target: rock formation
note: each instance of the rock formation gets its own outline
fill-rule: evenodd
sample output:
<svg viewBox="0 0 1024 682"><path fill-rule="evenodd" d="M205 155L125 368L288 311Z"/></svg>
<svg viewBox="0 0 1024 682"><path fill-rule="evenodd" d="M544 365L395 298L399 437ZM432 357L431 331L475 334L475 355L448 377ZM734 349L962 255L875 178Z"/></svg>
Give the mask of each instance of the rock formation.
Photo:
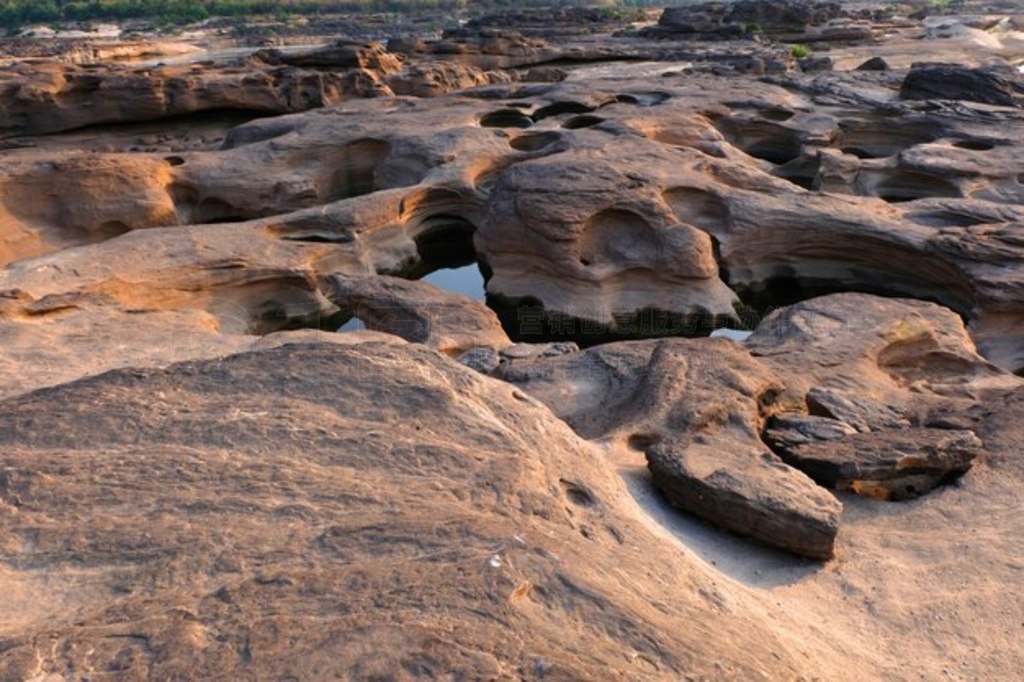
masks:
<svg viewBox="0 0 1024 682"><path fill-rule="evenodd" d="M189 64L87 63L42 47L34 58L18 42L0 79L0 558L0 679L148 678L853 679L998 679L1024 669L1018 638L1024 397L1024 114L1020 104L1024 38L1010 13L923 20L851 4L749 1L669 9L656 27L634 31L591 11L513 12L438 33L265 50ZM471 298L416 279L458 266L475 267L487 291ZM811 56L796 61L791 41L810 43Z"/></svg>

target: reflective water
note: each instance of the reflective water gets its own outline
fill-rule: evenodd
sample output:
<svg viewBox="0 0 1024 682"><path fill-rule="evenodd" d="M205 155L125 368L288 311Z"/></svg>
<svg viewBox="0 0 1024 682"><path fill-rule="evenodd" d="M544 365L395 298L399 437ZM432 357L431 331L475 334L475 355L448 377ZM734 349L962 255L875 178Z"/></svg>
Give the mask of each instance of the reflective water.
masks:
<svg viewBox="0 0 1024 682"><path fill-rule="evenodd" d="M422 278L422 280L442 289L463 295L475 300L483 301L486 295L484 278L477 264L473 263L461 267L436 270Z"/></svg>
<svg viewBox="0 0 1024 682"><path fill-rule="evenodd" d="M726 328L721 328L714 331L709 335L712 337L722 337L731 339L738 342L742 342L749 338L753 332L751 331Z"/></svg>

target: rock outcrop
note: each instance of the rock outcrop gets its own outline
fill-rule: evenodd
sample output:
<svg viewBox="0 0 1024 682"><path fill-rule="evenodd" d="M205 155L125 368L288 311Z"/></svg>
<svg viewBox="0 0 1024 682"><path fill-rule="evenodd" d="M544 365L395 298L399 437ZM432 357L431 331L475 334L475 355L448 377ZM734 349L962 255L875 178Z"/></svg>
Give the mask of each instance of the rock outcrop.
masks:
<svg viewBox="0 0 1024 682"><path fill-rule="evenodd" d="M1024 115L1014 99L1024 44L1010 20L979 17L921 24L871 7L748 2L687 10L724 36L742 23L747 41L707 40L696 30L653 41L632 30L594 38L552 26L546 41L504 25L394 41L387 50L363 40L178 66L75 65L24 59L3 69L0 171L0 374L0 678L244 678L845 679L851 677L993 679L1024 668L1014 597L1020 578L1024 358ZM483 302L444 292L416 277L476 260L487 293ZM956 53L968 78L905 88L912 61L943 63ZM796 62L787 41L807 42L829 71ZM354 315L374 330L338 329ZM856 69L873 57L889 68Z"/></svg>
<svg viewBox="0 0 1024 682"><path fill-rule="evenodd" d="M724 40L761 36L786 39L804 38L813 41L834 41L857 42L873 38L874 34L868 25L831 25L834 20L849 16L839 2L826 2L815 0L740 0L733 3L708 2L666 8L656 25L642 30L642 35L653 38Z"/></svg>
<svg viewBox="0 0 1024 682"><path fill-rule="evenodd" d="M519 669L523 675L600 677L612 671L639 678L718 670L758 678L762 665L797 673L799 658L764 625L739 627L734 615L706 612L717 597L709 575L692 558L651 554L656 539L628 512L613 473L595 465L595 454L544 408L507 385L482 378L426 349L355 334L351 344L303 344L149 371L120 371L0 403L0 437L4 450L0 487L0 530L6 598L0 608L0 675L12 679L75 674L85 666L124 678L245 676L251 674L348 677L457 674L481 678ZM638 581L617 570L625 564L648 580ZM692 629L672 627L681 617L702 624Z"/></svg>
<svg viewBox="0 0 1024 682"><path fill-rule="evenodd" d="M769 451L758 437L777 393L782 391L781 381L734 343L718 339L701 341L666 340L610 344L575 355L507 363L496 374L544 402L579 433L589 439L615 439L645 453L656 486L675 505L732 532L814 558L825 559L832 557L841 506L834 498Z"/></svg>
<svg viewBox="0 0 1024 682"><path fill-rule="evenodd" d="M466 28L473 29L490 28L511 29L528 36L536 36L548 38L555 36L576 36L597 33L610 33L619 28L632 22L644 21L646 14L642 9L617 7L608 8L596 7L571 7L534 8L530 7L516 8L491 13L469 20L466 24Z"/></svg>
<svg viewBox="0 0 1024 682"><path fill-rule="evenodd" d="M508 362L496 368L495 375L518 386L546 404L585 438L618 441L645 453L655 484L673 504L738 534L814 558L831 558L839 522L840 503L813 485L804 474L825 486L898 501L921 495L967 471L982 445L972 432L932 418L937 409L968 410L983 391L1012 389L1021 383L978 356L957 315L932 304L849 294L818 298L769 315L742 347L723 339L605 344L579 354Z"/></svg>
<svg viewBox="0 0 1024 682"><path fill-rule="evenodd" d="M983 68L972 69L956 64L916 63L906 76L901 89L901 96L906 99L917 99L961 100L1001 106L1024 107L1024 79L1011 69Z"/></svg>

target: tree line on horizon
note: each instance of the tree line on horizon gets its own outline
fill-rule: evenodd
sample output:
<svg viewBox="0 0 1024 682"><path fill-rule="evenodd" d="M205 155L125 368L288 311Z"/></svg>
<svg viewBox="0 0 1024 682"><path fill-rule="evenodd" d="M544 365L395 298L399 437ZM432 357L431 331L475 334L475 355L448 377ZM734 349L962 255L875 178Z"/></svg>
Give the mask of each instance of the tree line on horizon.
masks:
<svg viewBox="0 0 1024 682"><path fill-rule="evenodd" d="M287 14L310 15L334 13L437 11L462 11L477 8L484 10L538 6L648 7L680 3L668 0L518 0L0 0L0 26L10 29L26 25L98 20L119 21L134 19L148 19L171 23L192 23L212 17L226 17L252 15L283 15Z"/></svg>

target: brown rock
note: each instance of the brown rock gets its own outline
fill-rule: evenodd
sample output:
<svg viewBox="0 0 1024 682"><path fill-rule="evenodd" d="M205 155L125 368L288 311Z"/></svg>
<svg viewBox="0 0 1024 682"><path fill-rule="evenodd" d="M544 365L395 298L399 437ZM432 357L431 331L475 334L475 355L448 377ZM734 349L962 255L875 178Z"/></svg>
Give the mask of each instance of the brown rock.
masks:
<svg viewBox="0 0 1024 682"><path fill-rule="evenodd" d="M983 445L972 431L943 430L931 428L915 428L867 433L844 433L840 427L827 427L809 420L814 418L786 417L775 419L766 433L767 440L787 463L799 469L823 485L883 499L901 500L912 499L928 492L941 483L954 479L968 471Z"/></svg>
<svg viewBox="0 0 1024 682"><path fill-rule="evenodd" d="M351 345L302 344L156 370L119 371L0 404L0 438L4 452L0 480L0 537L6 598L0 606L0 675L25 679L37 673L72 676L86 664L127 677L399 676L412 666L426 676L488 677L509 669L544 670L546 676L602 676L611 671L638 678L714 671L716 664L760 678L766 666L788 676L804 666L766 624L734 629L732 616L708 611L707 580L698 561L672 552L661 557L644 549L658 542L622 502L616 477L596 464L593 452L545 409L510 387L478 376L429 350L377 338ZM648 585L617 572L624 563L650 576ZM702 623L697 629L671 627L681 616ZM752 644L774 642L770 655ZM627 654L644 650L643 662Z"/></svg>
<svg viewBox="0 0 1024 682"><path fill-rule="evenodd" d="M340 306L342 310L364 322L368 329L397 335L412 343L422 343L448 354L457 354L478 346L501 348L511 345L495 314L483 304L461 295L443 291L427 283L385 276L363 277L350 277L335 275L327 278L325 285L325 296Z"/></svg>
<svg viewBox="0 0 1024 682"><path fill-rule="evenodd" d="M585 438L617 438L644 452L656 486L674 505L734 533L816 559L831 559L841 507L837 500L767 450L759 437L763 414L781 388L779 380L736 345L726 340L660 341L610 344L559 358L510 363L499 368L496 375L521 387L550 407Z"/></svg>
<svg viewBox="0 0 1024 682"><path fill-rule="evenodd" d="M963 100L1003 106L1021 107L1024 100L1024 81L1015 73L1009 70L987 69L973 69L953 64L915 63L904 80L900 93L904 99L930 99Z"/></svg>

